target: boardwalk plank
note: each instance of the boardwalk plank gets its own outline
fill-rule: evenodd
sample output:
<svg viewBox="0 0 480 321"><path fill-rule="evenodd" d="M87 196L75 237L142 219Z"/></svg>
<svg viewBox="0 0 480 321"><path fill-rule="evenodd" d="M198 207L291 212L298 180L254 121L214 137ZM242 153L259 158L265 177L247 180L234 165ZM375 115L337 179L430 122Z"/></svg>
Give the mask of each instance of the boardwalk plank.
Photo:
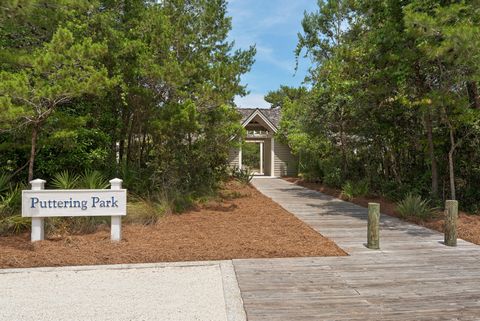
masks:
<svg viewBox="0 0 480 321"><path fill-rule="evenodd" d="M384 215L381 216L380 251L365 248L367 209L300 187L279 179L254 179L253 184L261 191L323 235L331 239L348 252L350 256L344 257L266 259L233 260L246 311L249 320L380 320L384 321L431 320L480 320L480 246L460 240L456 249L442 245L443 234Z"/></svg>

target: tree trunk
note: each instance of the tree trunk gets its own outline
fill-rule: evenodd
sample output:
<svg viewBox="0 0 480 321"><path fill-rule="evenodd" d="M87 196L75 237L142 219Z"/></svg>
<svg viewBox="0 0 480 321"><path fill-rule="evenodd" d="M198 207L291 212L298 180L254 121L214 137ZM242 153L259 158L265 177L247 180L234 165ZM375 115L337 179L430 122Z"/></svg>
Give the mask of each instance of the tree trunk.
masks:
<svg viewBox="0 0 480 321"><path fill-rule="evenodd" d="M438 197L438 172L434 149L433 136L432 121L430 108L425 117L425 122L427 133L427 137L429 152L431 163L431 193L433 197Z"/></svg>
<svg viewBox="0 0 480 321"><path fill-rule="evenodd" d="M454 157L453 159L455 148L455 140L453 130L453 128L450 128L450 142L451 146L448 154L449 170L450 191L451 195L451 200L456 200L455 182L454 167Z"/></svg>
<svg viewBox="0 0 480 321"><path fill-rule="evenodd" d="M119 159L119 163L121 164L123 160L124 154L124 149L125 141L123 137L123 135L121 135L121 139L120 139L118 148L119 152L118 151Z"/></svg>
<svg viewBox="0 0 480 321"><path fill-rule="evenodd" d="M471 107L475 109L480 109L480 96L479 96L477 83L473 81L469 81L471 82L467 82L467 90Z"/></svg>
<svg viewBox="0 0 480 321"><path fill-rule="evenodd" d="M340 120L340 139L342 158L342 178L346 179L345 178L347 177L347 161L346 142L344 130L344 124L343 120L344 119Z"/></svg>
<svg viewBox="0 0 480 321"><path fill-rule="evenodd" d="M36 146L38 134L38 130L39 130L38 124L34 124L32 128L31 141L31 149L29 161L28 178L28 182L32 181L33 180L34 168L34 164L36 153Z"/></svg>
<svg viewBox="0 0 480 321"><path fill-rule="evenodd" d="M390 159L391 167L391 171L393 175L396 182L396 183L401 184L401 178L399 174L398 175L397 164L397 159L395 156L394 151L390 149L389 155Z"/></svg>
<svg viewBox="0 0 480 321"><path fill-rule="evenodd" d="M126 144L128 145L127 138L128 140L128 131L130 120L130 115L129 111L124 109L121 114L121 125L119 143L120 141L119 148L119 159L121 164L125 158L125 154L129 152L126 149Z"/></svg>
<svg viewBox="0 0 480 321"><path fill-rule="evenodd" d="M129 127L127 137L127 144L126 153L127 151L126 158L126 162L127 166L131 163L133 143L133 136L134 122L132 118L130 122L129 120Z"/></svg>
<svg viewBox="0 0 480 321"><path fill-rule="evenodd" d="M140 168L141 166L144 162L144 156L146 145L146 130L144 130L142 134L142 141L140 147L140 152L138 160L138 167Z"/></svg>

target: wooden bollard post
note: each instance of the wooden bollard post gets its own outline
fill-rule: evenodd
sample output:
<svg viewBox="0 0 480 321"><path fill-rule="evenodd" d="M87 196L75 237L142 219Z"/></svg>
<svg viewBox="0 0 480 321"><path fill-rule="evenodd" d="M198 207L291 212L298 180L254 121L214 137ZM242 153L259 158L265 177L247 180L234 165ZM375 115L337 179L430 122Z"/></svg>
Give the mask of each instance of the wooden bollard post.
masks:
<svg viewBox="0 0 480 321"><path fill-rule="evenodd" d="M458 201L452 200L447 200L445 206L445 222L444 241L445 245L450 246L457 246L457 230L458 208Z"/></svg>
<svg viewBox="0 0 480 321"><path fill-rule="evenodd" d="M367 244L368 249L380 249L379 242L379 234L380 212L380 203L368 203L368 216L367 239L368 237Z"/></svg>

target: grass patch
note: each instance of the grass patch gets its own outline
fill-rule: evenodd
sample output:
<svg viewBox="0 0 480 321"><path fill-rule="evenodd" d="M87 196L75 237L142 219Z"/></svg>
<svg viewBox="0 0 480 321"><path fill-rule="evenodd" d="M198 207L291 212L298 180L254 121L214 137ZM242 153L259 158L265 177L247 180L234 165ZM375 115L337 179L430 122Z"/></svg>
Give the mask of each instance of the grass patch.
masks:
<svg viewBox="0 0 480 321"><path fill-rule="evenodd" d="M136 196L132 196L129 200L127 207L127 215L124 220L126 224L127 223L150 225L154 224L162 217L170 211L169 206L165 203L160 203L147 198L140 197Z"/></svg>

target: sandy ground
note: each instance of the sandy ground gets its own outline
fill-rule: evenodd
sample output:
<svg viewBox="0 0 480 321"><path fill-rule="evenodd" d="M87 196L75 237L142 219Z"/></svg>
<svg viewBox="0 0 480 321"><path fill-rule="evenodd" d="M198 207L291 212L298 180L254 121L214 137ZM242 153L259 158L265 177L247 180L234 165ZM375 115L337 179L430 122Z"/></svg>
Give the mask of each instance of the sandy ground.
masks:
<svg viewBox="0 0 480 321"><path fill-rule="evenodd" d="M238 287L231 262L192 262L183 264L112 265L108 266L22 269L1 270L0 275L0 287L2 291L0 298L0 320L4 321L19 320L51 321L58 320L151 320L189 321L200 320L225 321L244 321L245 315Z"/></svg>
<svg viewBox="0 0 480 321"><path fill-rule="evenodd" d="M0 268L104 264L138 263L213 260L222 260L236 258L263 258L286 257L330 256L347 255L337 245L314 230L252 187L232 182L222 191L223 199L215 202L210 202L184 214L168 215L152 226L123 224L123 240L118 243L111 243L109 227L88 235L75 235L41 241L31 244L28 233L18 236L0 237Z"/></svg>

